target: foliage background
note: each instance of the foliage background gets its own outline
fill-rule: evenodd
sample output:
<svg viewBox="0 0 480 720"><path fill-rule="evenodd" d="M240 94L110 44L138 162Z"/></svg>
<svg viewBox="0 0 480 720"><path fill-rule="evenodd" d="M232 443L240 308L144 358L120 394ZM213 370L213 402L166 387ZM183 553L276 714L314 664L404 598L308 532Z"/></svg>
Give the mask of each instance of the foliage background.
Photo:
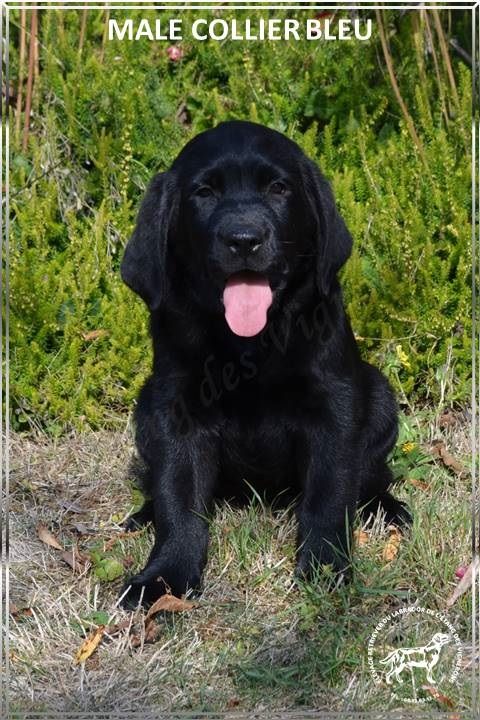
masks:
<svg viewBox="0 0 480 720"><path fill-rule="evenodd" d="M453 34L465 43L469 32L465 13L458 11L387 12L374 18L374 37L368 42L179 42L183 58L170 60L166 42L107 42L105 30L108 10L39 11L38 40L29 128L25 130L25 107L17 115L12 107L10 318L13 427L24 431L38 426L55 435L71 428L113 426L131 406L150 365L146 308L121 282L117 267L145 186L153 173L166 168L189 137L226 119L243 118L264 123L291 136L317 161L332 183L340 209L355 239L354 252L343 272L346 304L365 356L388 373L404 405L422 402L461 403L469 396L470 352L470 168L471 80L468 66L444 50ZM11 61L13 83L27 85L28 78L20 60L21 16L11 11ZM379 32L383 30L397 85L408 112L406 119L389 75ZM116 18L169 18L169 11L111 11ZM193 13L182 12L187 24Z"/></svg>

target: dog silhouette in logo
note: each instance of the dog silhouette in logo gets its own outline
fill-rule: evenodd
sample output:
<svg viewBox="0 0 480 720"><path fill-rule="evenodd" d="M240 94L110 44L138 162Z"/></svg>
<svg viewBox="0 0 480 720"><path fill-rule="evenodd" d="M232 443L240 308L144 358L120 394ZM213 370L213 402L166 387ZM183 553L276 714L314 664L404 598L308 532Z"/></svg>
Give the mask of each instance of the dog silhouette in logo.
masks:
<svg viewBox="0 0 480 720"><path fill-rule="evenodd" d="M387 684L392 684L392 676L395 676L396 681L400 684L404 683L400 676L404 669L417 667L426 669L426 676L429 683L436 684L431 672L438 662L442 646L450 641L450 635L442 633L436 633L428 644L424 646L409 648L400 648L389 653L380 663L386 666L386 680Z"/></svg>

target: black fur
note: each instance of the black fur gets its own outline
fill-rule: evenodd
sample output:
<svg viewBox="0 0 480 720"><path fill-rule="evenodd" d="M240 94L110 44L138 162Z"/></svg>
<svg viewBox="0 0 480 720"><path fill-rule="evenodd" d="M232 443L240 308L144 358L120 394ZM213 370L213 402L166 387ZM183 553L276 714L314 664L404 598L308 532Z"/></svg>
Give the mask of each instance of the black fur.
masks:
<svg viewBox="0 0 480 720"><path fill-rule="evenodd" d="M124 605L136 604L143 586L146 605L170 588L175 595L199 587L207 556L208 528L204 518L215 498L240 496L249 489L245 479L262 494L297 496L298 540L297 574L308 576L316 564L332 564L338 572L346 569L351 525L356 506L366 506L366 513L383 507L389 522L408 522L409 511L387 492L393 478L386 462L397 436L396 403L387 381L379 371L361 359L345 310L336 274L351 254L352 240L325 179L297 145L279 133L255 124L235 120L199 135L186 145L168 172L156 176L149 186L122 263L122 278L149 305L154 355L152 374L141 391L136 412L136 442L144 467L145 507L129 521L129 528L153 520L156 539L145 570L130 579ZM226 281L231 274L246 269L267 276L274 295L265 330L254 337L238 337L227 325L221 300Z"/></svg>

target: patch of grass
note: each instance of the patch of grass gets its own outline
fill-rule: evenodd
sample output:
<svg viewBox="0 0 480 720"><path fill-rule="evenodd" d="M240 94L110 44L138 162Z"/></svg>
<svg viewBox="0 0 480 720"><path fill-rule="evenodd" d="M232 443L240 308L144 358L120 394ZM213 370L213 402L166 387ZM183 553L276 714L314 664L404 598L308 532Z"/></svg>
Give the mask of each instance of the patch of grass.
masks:
<svg viewBox="0 0 480 720"><path fill-rule="evenodd" d="M14 461L10 520L12 537L12 601L19 607L31 607L32 615L10 619L12 701L25 712L45 710L62 713L76 711L135 712L148 711L284 711L299 707L341 711L404 708L386 684L374 685L368 666L367 642L379 620L396 609L413 604L441 611L455 584L454 569L470 560L470 480L458 477L433 458L421 463L421 482L406 480L396 488L396 495L407 502L415 515L411 532L402 539L395 559L386 563L382 555L390 533L378 516L368 530L368 541L354 550L351 582L329 592L324 576L298 585L293 583L296 524L290 509L273 511L257 497L247 507L219 506L209 519L211 539L203 591L195 610L156 618L160 632L156 642L132 649L127 628L103 642L82 668L73 665L73 657L85 634L100 624L119 622L131 617L132 627L141 627L142 611L130 616L115 605L123 578L102 583L91 570L76 575L59 557L59 551L41 544L35 530L37 522L45 523L65 546L75 544L86 553L94 551L127 563L125 577L143 567L153 540L150 528L130 536L120 535L122 519L132 510L132 491L124 472L132 447L128 433L88 433L57 441L12 436L11 456ZM468 708L471 653L469 595L463 596L446 614L462 640L463 664L458 687L442 681L438 689L450 698L459 712ZM441 434L444 442L465 464L468 458L469 426L460 420ZM421 624L413 622L401 627L401 644L412 647L423 637ZM435 421L422 425L422 438L412 430L412 440L420 447L439 432ZM417 466L412 455L406 475ZM78 528L90 531L79 535Z"/></svg>

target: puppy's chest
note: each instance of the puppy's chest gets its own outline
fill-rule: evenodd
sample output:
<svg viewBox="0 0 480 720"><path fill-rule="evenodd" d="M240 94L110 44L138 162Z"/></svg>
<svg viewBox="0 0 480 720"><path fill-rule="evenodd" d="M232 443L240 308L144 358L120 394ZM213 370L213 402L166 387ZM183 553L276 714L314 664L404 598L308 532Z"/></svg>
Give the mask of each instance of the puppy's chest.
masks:
<svg viewBox="0 0 480 720"><path fill-rule="evenodd" d="M212 355L207 357L203 363L189 379L187 395L193 414L206 419L221 419L230 422L238 422L248 427L257 426L264 421L291 424L300 416L304 417L310 409L321 407L325 399L323 390L313 374L293 368L287 364L273 369L254 362L247 354L239 357L235 362L227 360L220 361Z"/></svg>

